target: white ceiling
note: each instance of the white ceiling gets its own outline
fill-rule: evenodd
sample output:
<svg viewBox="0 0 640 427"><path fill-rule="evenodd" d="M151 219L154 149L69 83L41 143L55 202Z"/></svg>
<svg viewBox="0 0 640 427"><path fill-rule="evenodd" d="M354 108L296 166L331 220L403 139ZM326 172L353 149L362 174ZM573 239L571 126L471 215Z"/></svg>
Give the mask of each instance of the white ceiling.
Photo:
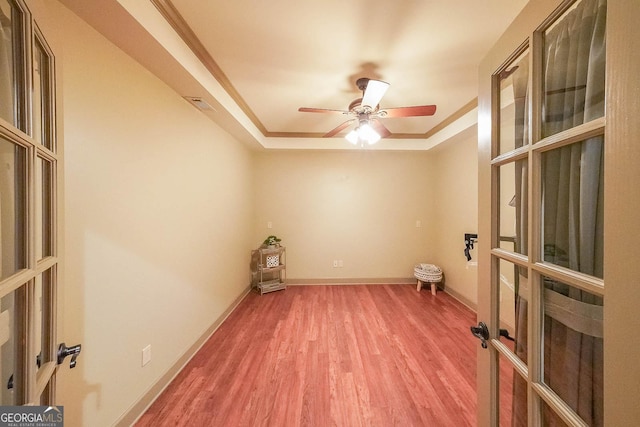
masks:
<svg viewBox="0 0 640 427"><path fill-rule="evenodd" d="M207 114L241 140L254 139L257 146L299 148L351 148L341 136L329 139L317 138L346 120L344 116L297 112L299 106L346 110L351 101L361 96L354 83L359 76L380 79L391 84L381 103L381 108L434 104L439 108L433 117L387 118L383 122L394 134L384 144L385 148L416 147L440 128L467 111L477 95L478 79L477 66L488 50L525 5L527 0L347 0L302 1L298 0L155 0L156 7L148 0L102 0L98 2L79 0L61 0L66 5L171 85L182 95L201 96L215 107L216 113ZM216 80L224 96L201 76L188 69L167 41L175 41L181 32L182 41L204 65L208 77ZM153 40L154 49L137 47L146 37ZM168 50L173 64L167 65L167 56L155 51ZM201 93L186 93L185 90L201 90ZM122 36L129 30L137 35ZM167 28L178 33L167 35Z"/></svg>

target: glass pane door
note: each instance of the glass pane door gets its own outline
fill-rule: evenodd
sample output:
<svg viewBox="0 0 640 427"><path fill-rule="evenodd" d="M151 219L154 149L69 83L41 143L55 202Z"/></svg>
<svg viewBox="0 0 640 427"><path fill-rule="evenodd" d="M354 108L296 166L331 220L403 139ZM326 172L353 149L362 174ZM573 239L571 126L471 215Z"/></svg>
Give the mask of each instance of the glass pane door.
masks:
<svg viewBox="0 0 640 427"><path fill-rule="evenodd" d="M606 0L579 0L572 3L566 2L530 35L529 42L518 48L493 75L492 113L493 121L491 173L492 181L491 307L493 323L491 345L495 389L493 415L500 425L603 425L603 309L605 297L603 277L604 230L604 152L605 34Z"/></svg>
<svg viewBox="0 0 640 427"><path fill-rule="evenodd" d="M56 370L56 314L58 258L57 247L57 178L60 172L55 140L55 118L53 89L54 65L53 55L21 0L0 0L0 120L0 305L0 405L28 405L53 404L55 387L52 386Z"/></svg>

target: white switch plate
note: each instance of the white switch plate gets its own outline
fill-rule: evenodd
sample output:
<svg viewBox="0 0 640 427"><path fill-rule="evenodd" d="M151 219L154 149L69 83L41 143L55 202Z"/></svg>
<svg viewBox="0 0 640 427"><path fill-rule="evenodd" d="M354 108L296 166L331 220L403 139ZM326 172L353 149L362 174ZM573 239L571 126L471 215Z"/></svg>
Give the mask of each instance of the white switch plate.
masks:
<svg viewBox="0 0 640 427"><path fill-rule="evenodd" d="M273 222L269 221L267 223L267 228L270 229L272 228L272 223Z"/></svg>
<svg viewBox="0 0 640 427"><path fill-rule="evenodd" d="M416 220L415 226L417 227L415 228L421 228L421 222L420 220Z"/></svg>
<svg viewBox="0 0 640 427"><path fill-rule="evenodd" d="M149 345L142 349L142 365L143 367L148 364L151 360L151 346Z"/></svg>
<svg viewBox="0 0 640 427"><path fill-rule="evenodd" d="M333 267L336 268L338 267L338 260L333 260Z"/></svg>
<svg viewBox="0 0 640 427"><path fill-rule="evenodd" d="M338 260L338 267L341 268L343 267L343 260Z"/></svg>

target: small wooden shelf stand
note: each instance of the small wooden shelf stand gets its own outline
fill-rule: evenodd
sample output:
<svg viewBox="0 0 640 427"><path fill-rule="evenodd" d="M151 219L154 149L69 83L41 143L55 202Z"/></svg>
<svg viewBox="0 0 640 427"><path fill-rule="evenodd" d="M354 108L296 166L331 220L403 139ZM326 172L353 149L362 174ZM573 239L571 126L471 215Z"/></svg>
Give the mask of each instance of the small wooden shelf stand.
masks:
<svg viewBox="0 0 640 427"><path fill-rule="evenodd" d="M262 248L258 249L257 280L255 290L261 294L286 289L286 247L279 246L274 248Z"/></svg>

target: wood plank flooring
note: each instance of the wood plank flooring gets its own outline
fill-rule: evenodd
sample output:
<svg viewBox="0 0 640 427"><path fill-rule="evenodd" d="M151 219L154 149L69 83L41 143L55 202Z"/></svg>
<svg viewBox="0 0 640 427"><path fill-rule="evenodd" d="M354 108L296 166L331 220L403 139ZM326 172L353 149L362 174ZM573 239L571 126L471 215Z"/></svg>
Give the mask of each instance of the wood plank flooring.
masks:
<svg viewBox="0 0 640 427"><path fill-rule="evenodd" d="M355 285L351 286L290 286L286 290L263 295L249 294L138 422L138 426L456 426L475 425L476 415L475 373L477 340L469 333L469 326L476 323L476 314L442 291L434 297L427 289L417 293L414 285Z"/></svg>

